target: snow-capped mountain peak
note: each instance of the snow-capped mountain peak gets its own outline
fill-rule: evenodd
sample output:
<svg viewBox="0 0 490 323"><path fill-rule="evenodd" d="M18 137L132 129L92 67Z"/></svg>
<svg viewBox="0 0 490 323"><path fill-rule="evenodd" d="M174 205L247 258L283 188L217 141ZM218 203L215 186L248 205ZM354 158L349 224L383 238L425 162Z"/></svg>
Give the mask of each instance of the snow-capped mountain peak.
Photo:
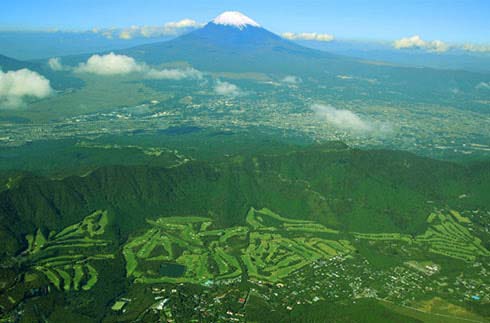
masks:
<svg viewBox="0 0 490 323"><path fill-rule="evenodd" d="M221 14L215 18L212 22L215 24L219 25L232 26L241 29L251 26L256 27L260 27L260 25L256 22L250 18L239 12L235 11L228 11Z"/></svg>

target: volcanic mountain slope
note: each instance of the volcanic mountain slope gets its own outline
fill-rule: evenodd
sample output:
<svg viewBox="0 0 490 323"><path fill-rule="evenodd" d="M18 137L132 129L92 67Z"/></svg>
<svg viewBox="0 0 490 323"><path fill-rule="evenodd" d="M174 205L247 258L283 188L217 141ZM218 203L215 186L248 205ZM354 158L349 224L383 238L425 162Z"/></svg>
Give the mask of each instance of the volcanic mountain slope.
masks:
<svg viewBox="0 0 490 323"><path fill-rule="evenodd" d="M267 207L287 217L314 220L336 229L369 232L396 232L417 233L425 231L427 215L436 207L469 208L490 209L487 195L490 190L490 166L486 164L469 167L421 158L407 153L388 151L365 151L353 150L337 146L314 146L316 147L275 155L262 155L254 157L235 157L221 163L191 162L172 168L160 168L144 166L113 166L101 168L84 177L73 177L57 180L33 176L26 176L13 182L8 189L0 192L0 238L4 242L3 255L14 254L26 246L25 235L39 228L45 232L56 231L79 221L95 210L109 210L112 228L123 238L144 225L147 218L166 216L210 216L221 227L243 224L248 209L253 206L257 208ZM466 198L458 199L464 193Z"/></svg>
<svg viewBox="0 0 490 323"><path fill-rule="evenodd" d="M381 62L372 62L344 56L335 55L327 52L304 47L281 37L262 27L250 18L235 12L226 12L201 28L169 41L152 43L126 49L113 51L117 54L130 56L140 62L156 67L187 64L204 72L222 72L243 73L254 72L282 78L288 75L294 75L303 79L303 86L316 86L320 85L329 90L345 88L341 95L348 98L385 100L408 103L423 102L434 104L445 104L467 110L473 110L481 112L488 112L487 107L482 104L485 93L477 89L478 84L489 81L488 75L463 71L403 67ZM74 67L88 59L91 54L62 57L64 64ZM457 98L453 95L452 89L459 89Z"/></svg>
<svg viewBox="0 0 490 323"><path fill-rule="evenodd" d="M356 84L358 80L365 80L363 86L368 92L381 91L379 97L391 97L396 100L415 99L445 101L451 94L450 89L458 88L466 93L458 98L466 98L473 101L464 105L464 109L470 109L476 96L482 96L474 89L477 84L488 81L488 75L461 71L440 70L425 68L413 68L396 66L380 62L370 62L304 47L281 37L267 30L251 19L239 13L228 12L219 16L202 28L169 41L149 44L118 51L118 53L130 56L152 65L158 65L176 62L185 62L202 71L215 72L255 72L279 75L297 75L304 79L313 78L328 87L347 86L352 83L338 78L343 75Z"/></svg>
<svg viewBox="0 0 490 323"><path fill-rule="evenodd" d="M267 30L251 19L238 12L225 12L207 24L202 28L194 31L170 41L144 45L120 51L120 53L126 54L151 64L158 64L175 61L185 61L202 70L280 72L292 68L305 72L304 68L309 66L308 61L313 58L324 60L336 60L340 58L333 55L301 46L285 39Z"/></svg>
<svg viewBox="0 0 490 323"><path fill-rule="evenodd" d="M39 67L36 64L27 62L20 61L3 55L0 55L0 70L3 70L4 72L12 70L18 70L24 68L35 69Z"/></svg>

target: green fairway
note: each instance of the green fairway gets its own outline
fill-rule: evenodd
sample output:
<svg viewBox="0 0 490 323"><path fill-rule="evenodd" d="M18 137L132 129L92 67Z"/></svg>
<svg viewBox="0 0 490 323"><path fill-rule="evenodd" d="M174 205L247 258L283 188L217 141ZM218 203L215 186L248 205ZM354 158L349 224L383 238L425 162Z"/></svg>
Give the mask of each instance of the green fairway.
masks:
<svg viewBox="0 0 490 323"><path fill-rule="evenodd" d="M134 277L136 282L145 283L168 282L181 283L179 282L202 283L210 279L218 280L236 278L246 271L249 277L266 281L277 282L299 269L314 261L352 252L354 248L347 240L337 241L325 239L315 234L336 234L340 233L315 222L284 218L268 209L257 210L251 207L246 217L247 227L239 226L223 229L208 230L212 223L209 218L195 217L167 217L147 221L152 227L143 234L130 238L123 249L128 277ZM185 266L185 272L175 277L162 274L158 268L160 263L170 263ZM235 244L236 239L247 244L246 248L238 249ZM303 238L304 232L314 237ZM212 271L212 264L216 265L216 270ZM268 225L273 222L275 226Z"/></svg>
<svg viewBox="0 0 490 323"><path fill-rule="evenodd" d="M52 232L47 239L40 228L33 234L28 234L26 237L28 244L27 250L19 256L19 260L30 268L40 272L58 289L66 291L75 290L89 290L96 284L98 274L95 268L91 264L92 261L111 259L115 258L114 254L106 253L95 253L93 249L102 250L111 244L109 240L99 238L105 234L105 229L109 222L107 211L97 211L85 217L81 222L69 226L57 233Z"/></svg>
<svg viewBox="0 0 490 323"><path fill-rule="evenodd" d="M311 221L298 220L285 218L267 209L257 210L251 207L246 216L247 227L238 226L224 229L209 229L212 225L211 219L200 217L167 217L147 221L152 227L141 235L130 238L123 249L128 277L134 277L136 282L143 283L169 282L178 283L186 282L199 284L211 279L217 280L238 277L246 270L249 278L271 282L279 282L295 271L315 261L352 253L356 249L349 240L341 239L341 232ZM480 240L472 235L465 226L472 223L454 211L448 214L436 213L430 214L427 220L431 225L424 234L414 237L406 234L394 233L349 233L355 239L375 241L399 242L415 248L422 248L428 252L466 261L474 260L478 256L489 256L490 252L483 247ZM161 263L168 263L185 267L185 271L175 276L164 274L158 268ZM233 241L241 241L247 245L238 249ZM335 239L325 238L324 234Z"/></svg>
<svg viewBox="0 0 490 323"><path fill-rule="evenodd" d="M355 238L376 241L397 241L414 245L415 247L424 249L431 253L437 254L465 261L474 261L478 256L490 257L490 251L483 247L480 239L473 235L468 228L472 223L468 218L464 217L457 211L451 210L447 213L432 213L428 216L427 221L431 226L422 234L414 237L398 233L378 233L374 234L364 233L351 233Z"/></svg>

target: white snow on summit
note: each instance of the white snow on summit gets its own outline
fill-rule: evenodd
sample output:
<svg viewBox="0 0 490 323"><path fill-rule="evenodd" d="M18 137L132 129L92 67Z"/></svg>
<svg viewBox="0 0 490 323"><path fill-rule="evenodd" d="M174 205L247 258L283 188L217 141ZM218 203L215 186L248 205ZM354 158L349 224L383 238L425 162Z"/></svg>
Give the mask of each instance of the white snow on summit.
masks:
<svg viewBox="0 0 490 323"><path fill-rule="evenodd" d="M229 26L233 26L242 29L248 26L259 27L261 26L256 22L250 18L239 12L235 11L228 11L223 13L217 17L212 21L215 24Z"/></svg>

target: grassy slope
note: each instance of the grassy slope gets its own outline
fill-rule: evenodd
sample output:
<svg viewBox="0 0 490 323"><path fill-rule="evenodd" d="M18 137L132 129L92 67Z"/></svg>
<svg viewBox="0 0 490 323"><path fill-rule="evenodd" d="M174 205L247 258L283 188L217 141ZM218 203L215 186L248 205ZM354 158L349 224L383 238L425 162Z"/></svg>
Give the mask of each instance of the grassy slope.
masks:
<svg viewBox="0 0 490 323"><path fill-rule="evenodd" d="M306 322L310 323L331 322L371 322L375 323L380 322L422 322L404 313L399 313L389 308L383 306L375 300L365 299L359 299L353 304L331 303L323 301L312 305L301 305L297 306L290 312L286 310L282 311L271 311L264 299L255 296L251 297L246 309L247 313L247 319L251 322Z"/></svg>

